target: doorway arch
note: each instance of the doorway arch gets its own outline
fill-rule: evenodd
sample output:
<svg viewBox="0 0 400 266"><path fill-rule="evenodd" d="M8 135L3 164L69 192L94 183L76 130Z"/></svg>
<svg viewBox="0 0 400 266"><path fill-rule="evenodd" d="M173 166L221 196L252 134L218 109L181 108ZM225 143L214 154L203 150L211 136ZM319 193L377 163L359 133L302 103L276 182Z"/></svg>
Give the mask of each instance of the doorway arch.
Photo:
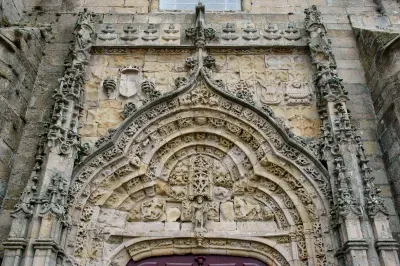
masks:
<svg viewBox="0 0 400 266"><path fill-rule="evenodd" d="M257 259L246 257L235 256L217 255L182 255L180 256L167 256L153 257L145 259L139 261L135 261L131 260L126 266L271 266Z"/></svg>

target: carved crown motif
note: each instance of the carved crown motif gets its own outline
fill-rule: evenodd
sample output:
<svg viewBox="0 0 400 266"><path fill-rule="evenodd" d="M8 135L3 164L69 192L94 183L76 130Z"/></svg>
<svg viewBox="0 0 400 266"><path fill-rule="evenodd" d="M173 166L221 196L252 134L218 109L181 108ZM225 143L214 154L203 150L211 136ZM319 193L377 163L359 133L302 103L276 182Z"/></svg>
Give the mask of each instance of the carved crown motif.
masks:
<svg viewBox="0 0 400 266"><path fill-rule="evenodd" d="M119 69L120 73L123 73L128 71L141 72L142 72L142 67L129 65L130 66L124 66L123 68Z"/></svg>

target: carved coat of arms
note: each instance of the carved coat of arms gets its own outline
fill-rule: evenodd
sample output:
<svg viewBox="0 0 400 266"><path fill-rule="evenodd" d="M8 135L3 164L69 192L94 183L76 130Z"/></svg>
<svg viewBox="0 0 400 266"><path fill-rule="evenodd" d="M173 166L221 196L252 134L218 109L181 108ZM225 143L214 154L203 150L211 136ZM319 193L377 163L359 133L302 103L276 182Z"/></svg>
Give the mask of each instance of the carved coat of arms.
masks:
<svg viewBox="0 0 400 266"><path fill-rule="evenodd" d="M137 94L141 85L141 83L143 80L143 75L142 70L140 67L131 66L120 69L120 75L119 94L125 97L131 97Z"/></svg>

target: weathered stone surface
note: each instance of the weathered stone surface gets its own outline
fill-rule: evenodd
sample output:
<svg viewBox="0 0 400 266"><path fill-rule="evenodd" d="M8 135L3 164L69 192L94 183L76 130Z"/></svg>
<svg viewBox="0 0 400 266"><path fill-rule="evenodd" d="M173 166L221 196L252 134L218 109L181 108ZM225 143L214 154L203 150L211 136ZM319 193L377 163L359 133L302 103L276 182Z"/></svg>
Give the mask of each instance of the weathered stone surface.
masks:
<svg viewBox="0 0 400 266"><path fill-rule="evenodd" d="M234 219L234 213L233 206L233 202L223 202L225 203L221 203L220 208L221 208L220 213L221 211L221 221L233 221Z"/></svg>
<svg viewBox="0 0 400 266"><path fill-rule="evenodd" d="M172 207L172 208L167 209L166 213L167 217L167 222L175 222L180 218L181 214L181 213L180 209L176 207Z"/></svg>
<svg viewBox="0 0 400 266"><path fill-rule="evenodd" d="M237 225L237 230L241 232L267 232L272 233L270 232L278 231L278 229L275 222L238 222Z"/></svg>

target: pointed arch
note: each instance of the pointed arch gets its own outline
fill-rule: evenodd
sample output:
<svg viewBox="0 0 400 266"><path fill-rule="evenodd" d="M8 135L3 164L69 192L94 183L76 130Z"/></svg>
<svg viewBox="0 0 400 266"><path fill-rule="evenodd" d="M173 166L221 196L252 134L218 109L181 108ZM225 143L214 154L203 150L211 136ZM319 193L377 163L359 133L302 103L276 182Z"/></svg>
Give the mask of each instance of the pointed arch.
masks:
<svg viewBox="0 0 400 266"><path fill-rule="evenodd" d="M70 235L71 252L79 260L93 253L99 253L107 243L106 231L109 239L124 237L121 247L127 247L130 238L144 235L138 228L151 231L146 234L150 240L158 234L174 234L167 226L179 224L178 231L180 235L193 241L201 241L211 236L192 232L196 194L204 196L207 204L207 229L215 232L229 230L239 237L240 231L247 230L248 234L260 235L269 241L276 241L274 248L290 250L289 266L294 261L302 262L311 260L318 265L324 265L326 244L330 242L330 233L321 228L328 228L327 217L329 210L330 189L326 171L314 155L296 141L295 137L289 134L269 112L267 108L257 107L245 97L239 98L227 93L211 78L210 69L200 67L192 72L191 79L176 91L144 106L141 110L126 119L113 135L107 136L101 147L91 155L75 170L70 191L70 209L74 225ZM203 156L208 163L200 165L205 168L200 182L192 175L197 156ZM107 219L120 220L124 220L118 227L107 225ZM222 211L228 211L231 216L222 227L218 223L222 224ZM221 241L228 241L226 237L220 236ZM192 192L200 187L203 192ZM150 226L163 227L161 231ZM181 181L170 181L176 177ZM175 209L168 213L166 208ZM203 185L193 185L195 181ZM169 220L168 215L176 217ZM221 210L223 204L227 210ZM229 224L233 229L225 228ZM105 258L106 254L97 257Z"/></svg>

